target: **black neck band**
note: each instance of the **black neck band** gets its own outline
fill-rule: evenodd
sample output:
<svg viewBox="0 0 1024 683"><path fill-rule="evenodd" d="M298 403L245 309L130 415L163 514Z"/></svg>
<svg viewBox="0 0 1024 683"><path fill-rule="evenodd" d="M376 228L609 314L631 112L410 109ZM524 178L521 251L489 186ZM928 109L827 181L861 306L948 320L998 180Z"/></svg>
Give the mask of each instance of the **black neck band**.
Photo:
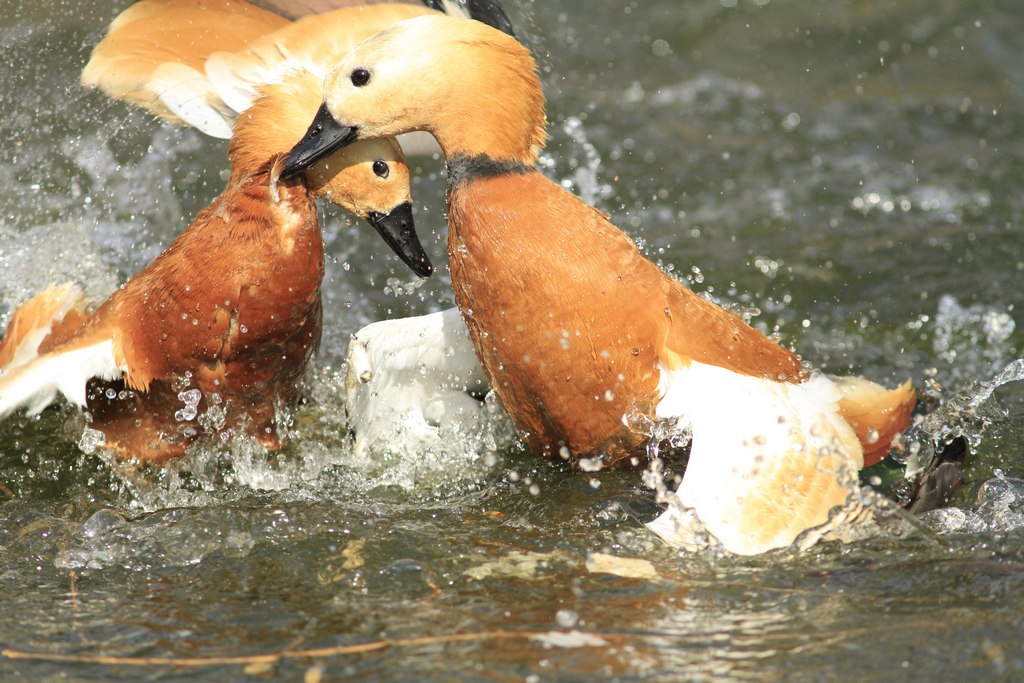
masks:
<svg viewBox="0 0 1024 683"><path fill-rule="evenodd" d="M447 163L448 184L449 188L454 188L476 179L508 175L519 175L537 171L534 166L515 161L498 161L485 154L472 156L461 154L456 154Z"/></svg>

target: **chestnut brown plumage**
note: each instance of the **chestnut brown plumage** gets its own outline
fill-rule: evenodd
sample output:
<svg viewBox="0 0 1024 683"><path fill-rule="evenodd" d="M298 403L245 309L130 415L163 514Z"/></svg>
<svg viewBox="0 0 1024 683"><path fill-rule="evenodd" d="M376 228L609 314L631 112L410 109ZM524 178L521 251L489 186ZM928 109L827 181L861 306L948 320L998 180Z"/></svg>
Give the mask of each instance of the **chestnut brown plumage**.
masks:
<svg viewBox="0 0 1024 683"><path fill-rule="evenodd" d="M0 348L0 358L11 358L0 376L0 416L24 405L38 411L60 391L92 413L92 424L122 456L158 461L181 452L197 432L194 421L175 419L186 403L201 412L215 403L227 411L222 429L245 429L272 446L278 442L274 411L294 405L306 366L318 343L321 326L320 286L323 273L323 245L314 200L323 195L363 218L407 210L410 202L408 169L397 143L391 139L372 140L334 154L299 177L284 182L278 177L285 152L293 145L320 101L320 80L305 72L297 72L285 83L264 87L262 97L238 119L230 148L231 176L226 188L161 255L83 319L80 292L70 287L51 289L20 307ZM178 394L198 388L199 396ZM69 325L68 313L79 317Z"/></svg>

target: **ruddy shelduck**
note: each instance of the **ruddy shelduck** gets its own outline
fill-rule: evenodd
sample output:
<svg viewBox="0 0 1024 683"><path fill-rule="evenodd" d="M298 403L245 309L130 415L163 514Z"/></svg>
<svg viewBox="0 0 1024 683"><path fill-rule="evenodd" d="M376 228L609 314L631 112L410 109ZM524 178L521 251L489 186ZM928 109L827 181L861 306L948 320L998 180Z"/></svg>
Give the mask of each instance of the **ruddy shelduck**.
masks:
<svg viewBox="0 0 1024 683"><path fill-rule="evenodd" d="M322 195L373 224L394 249L419 254L407 263L423 276L432 269L413 231L408 168L394 139L370 140L330 156L296 177L283 181L279 176L286 152L302 135L322 96L321 79L299 70L279 84L263 85L260 97L235 122L229 153L232 174L223 193L154 261L90 313L78 287L66 285L48 289L16 310L0 347L0 417L24 405L33 414L48 405L60 391L72 404L89 409L92 427L103 433L107 445L123 457L157 462L181 453L201 430L198 416L205 415L205 426L226 435L244 429L271 447L281 443L277 412L295 404L306 367L318 343L322 319L320 291L325 256L314 200Z"/></svg>
<svg viewBox="0 0 1024 683"><path fill-rule="evenodd" d="M827 522L832 509L845 504L854 489L857 470L884 455L893 436L907 425L915 397L908 383L891 392L861 379L835 380L807 369L796 355L662 272L605 216L539 173L535 164L546 137L543 95L531 54L515 40L481 24L431 16L407 20L371 38L347 55L325 83L325 100L306 138L291 151L282 176L297 174L333 150L368 137L422 130L432 133L444 152L448 167L449 258L456 299L488 379L526 442L538 452L613 462L636 452L649 435L632 430L623 416L639 412L691 431L691 453L677 496L680 505L693 509L706 529L730 551L750 554L788 545L804 530Z"/></svg>

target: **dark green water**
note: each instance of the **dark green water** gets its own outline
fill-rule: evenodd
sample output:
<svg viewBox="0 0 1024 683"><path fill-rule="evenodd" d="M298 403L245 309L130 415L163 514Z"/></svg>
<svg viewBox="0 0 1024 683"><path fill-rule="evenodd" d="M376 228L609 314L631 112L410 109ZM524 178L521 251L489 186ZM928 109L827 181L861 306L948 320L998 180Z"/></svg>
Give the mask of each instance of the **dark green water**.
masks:
<svg viewBox="0 0 1024 683"><path fill-rule="evenodd" d="M9 419L0 428L0 647L29 652L152 658L228 657L395 641L388 649L289 656L264 669L236 663L197 667L0 659L0 678L15 680L298 680L308 673L329 680L1013 680L1022 677L1024 613L1024 390L1008 383L974 414L951 407L948 421L978 442L955 514L929 520L932 533L746 559L676 555L641 527L659 511L636 470L578 473L510 447L487 459L468 446L371 462L353 460L342 437L340 368L350 332L373 320L436 310L453 302L444 273L412 292L396 285L410 278L370 230L328 210L327 326L309 404L297 416L298 439L272 463L242 444L229 454L208 450L160 475L125 472L77 447L83 425L66 410ZM818 367L893 384L907 378L936 401L973 390L1020 355L1024 268L1024 4L1009 2L734 2L518 0L508 10L543 66L552 136L545 169L610 214L658 261L725 303L759 311L754 324L776 331ZM76 279L101 296L151 260L223 186L226 145L159 123L77 87L77 75L104 27L127 3L9 3L0 10L0 324L14 305L54 280ZM414 186L421 236L436 265L444 262L443 180L438 162L426 160ZM661 579L624 578L587 570L592 552L648 559Z"/></svg>

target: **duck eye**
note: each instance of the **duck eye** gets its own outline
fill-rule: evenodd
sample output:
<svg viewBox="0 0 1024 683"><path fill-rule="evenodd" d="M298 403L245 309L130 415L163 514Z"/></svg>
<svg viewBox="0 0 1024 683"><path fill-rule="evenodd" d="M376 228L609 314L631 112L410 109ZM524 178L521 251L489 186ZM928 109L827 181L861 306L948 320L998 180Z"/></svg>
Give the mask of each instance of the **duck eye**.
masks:
<svg viewBox="0 0 1024 683"><path fill-rule="evenodd" d="M353 85L357 87L365 86L369 81L371 76L370 71L364 68L358 68L353 70L350 77Z"/></svg>
<svg viewBox="0 0 1024 683"><path fill-rule="evenodd" d="M378 177L383 178L387 178L389 174L390 169L387 163L381 160L377 160L373 162L373 171Z"/></svg>

